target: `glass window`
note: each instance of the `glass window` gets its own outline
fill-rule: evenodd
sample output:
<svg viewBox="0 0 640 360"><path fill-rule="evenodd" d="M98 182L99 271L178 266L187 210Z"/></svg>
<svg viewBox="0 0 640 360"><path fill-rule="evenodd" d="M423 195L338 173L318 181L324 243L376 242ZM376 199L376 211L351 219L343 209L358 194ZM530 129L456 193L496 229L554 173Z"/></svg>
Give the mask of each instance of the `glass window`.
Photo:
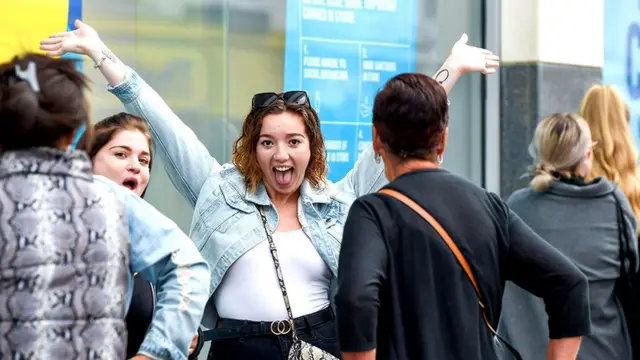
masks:
<svg viewBox="0 0 640 360"><path fill-rule="evenodd" d="M266 91L282 91L284 84L285 24L287 0L141 0L134 2L126 0L85 0L83 18L96 28L103 39L125 63L135 68L185 122L197 133L212 155L222 163L230 161L233 141L237 138L243 118L249 110L252 94ZM482 2L470 0L415 0L417 22L416 71L434 74L445 59L452 45L464 31L469 35L470 43L477 46L482 44ZM444 157L446 168L478 184L482 183L482 85L480 76L473 74L460 80L451 95L451 116L449 145ZM187 231L191 222L192 209L170 183L159 160L156 156L147 199ZM122 111L122 105L103 89L106 85L100 74L87 63L84 70L94 82L95 89L90 97L94 120Z"/></svg>

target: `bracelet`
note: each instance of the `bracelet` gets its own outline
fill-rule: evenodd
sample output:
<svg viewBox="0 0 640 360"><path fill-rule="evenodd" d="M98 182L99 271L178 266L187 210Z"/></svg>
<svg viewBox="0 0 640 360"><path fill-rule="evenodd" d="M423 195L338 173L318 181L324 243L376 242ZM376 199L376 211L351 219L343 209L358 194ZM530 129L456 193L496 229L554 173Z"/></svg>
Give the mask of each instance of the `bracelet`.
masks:
<svg viewBox="0 0 640 360"><path fill-rule="evenodd" d="M94 69L98 69L107 58L107 55L103 54L100 60L94 65Z"/></svg>

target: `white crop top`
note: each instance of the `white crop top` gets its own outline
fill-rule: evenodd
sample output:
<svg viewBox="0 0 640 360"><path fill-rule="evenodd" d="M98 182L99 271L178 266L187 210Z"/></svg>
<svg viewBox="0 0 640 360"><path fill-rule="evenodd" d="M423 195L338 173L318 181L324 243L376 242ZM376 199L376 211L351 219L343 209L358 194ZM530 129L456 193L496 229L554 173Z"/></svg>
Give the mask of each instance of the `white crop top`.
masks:
<svg viewBox="0 0 640 360"><path fill-rule="evenodd" d="M266 321L283 320L288 318L269 247L268 241L265 240L241 256L227 271L214 295L215 305L220 318L257 321ZM305 233L301 230L274 233L273 237L294 318L316 312L329 306L328 292L331 275L330 269L322 259Z"/></svg>

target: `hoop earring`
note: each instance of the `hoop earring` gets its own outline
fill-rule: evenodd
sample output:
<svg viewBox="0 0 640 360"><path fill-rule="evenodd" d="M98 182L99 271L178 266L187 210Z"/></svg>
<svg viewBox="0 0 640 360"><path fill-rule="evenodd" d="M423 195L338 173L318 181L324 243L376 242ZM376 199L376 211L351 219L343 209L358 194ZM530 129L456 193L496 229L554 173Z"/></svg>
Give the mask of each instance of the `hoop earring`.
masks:
<svg viewBox="0 0 640 360"><path fill-rule="evenodd" d="M381 162L381 158L380 154L376 153L375 152L374 158L376 163L379 164Z"/></svg>
<svg viewBox="0 0 640 360"><path fill-rule="evenodd" d="M442 154L438 154L436 158L439 165L443 163L443 156Z"/></svg>

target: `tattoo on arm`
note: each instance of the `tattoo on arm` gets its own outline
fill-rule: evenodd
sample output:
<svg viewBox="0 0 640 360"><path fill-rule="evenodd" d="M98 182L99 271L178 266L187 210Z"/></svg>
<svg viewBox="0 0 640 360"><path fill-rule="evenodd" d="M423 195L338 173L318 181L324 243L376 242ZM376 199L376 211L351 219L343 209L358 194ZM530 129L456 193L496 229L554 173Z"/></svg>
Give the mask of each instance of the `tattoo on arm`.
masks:
<svg viewBox="0 0 640 360"><path fill-rule="evenodd" d="M109 60L114 63L116 63L120 60L106 47L101 51L104 58Z"/></svg>
<svg viewBox="0 0 640 360"><path fill-rule="evenodd" d="M441 84L442 84L448 79L449 75L449 71L446 69L442 69L442 70L438 72L434 78L437 81Z"/></svg>

